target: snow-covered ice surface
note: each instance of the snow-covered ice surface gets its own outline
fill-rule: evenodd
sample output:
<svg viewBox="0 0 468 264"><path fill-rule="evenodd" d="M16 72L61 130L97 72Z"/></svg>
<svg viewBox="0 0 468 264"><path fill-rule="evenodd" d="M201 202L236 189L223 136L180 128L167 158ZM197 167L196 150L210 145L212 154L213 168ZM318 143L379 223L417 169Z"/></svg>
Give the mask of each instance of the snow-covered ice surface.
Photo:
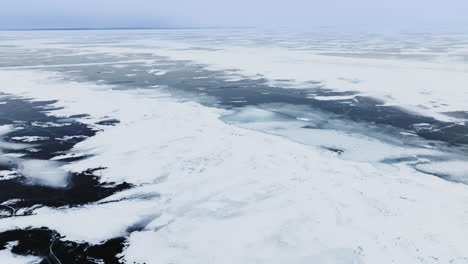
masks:
<svg viewBox="0 0 468 264"><path fill-rule="evenodd" d="M466 133L466 61L467 43L460 37L455 39L420 37L429 40L423 48L408 40L371 37L334 39L330 36L321 40L302 35L288 38L247 32L189 31L171 31L31 33L31 38L22 40L12 32L10 41L4 34L0 47L4 51L0 74L1 92L36 101L50 101L46 114L63 119L62 123L38 122L38 128L55 127L69 122L70 117L97 130L94 136L57 135L56 139L81 139L73 148L49 159L85 158L66 162L62 168L74 174L99 167L99 182L132 183L130 188L84 205L33 208L31 214L0 219L0 231L46 227L59 233L66 240L97 245L112 238L126 237L125 248L119 255L125 263L468 263L468 209L466 142L462 139ZM69 181L59 176L50 184L65 185ZM7 251L0 251L0 257L15 258ZM379 105L362 95L380 98ZM390 120L372 118L380 112ZM120 35L128 36L116 44L113 40ZM31 137L17 138L17 142L28 142ZM260 89L258 94L251 94L252 87ZM4 146L21 144L1 141ZM234 94L235 87L247 87ZM391 103L405 109L390 108Z"/></svg>
<svg viewBox="0 0 468 264"><path fill-rule="evenodd" d="M0 263L17 264L38 264L41 262L41 258L32 256L26 256L16 255L10 252L10 248L4 250L0 250Z"/></svg>
<svg viewBox="0 0 468 264"><path fill-rule="evenodd" d="M152 45L162 45L168 48L158 53L176 59L187 59L206 64L215 69L239 69L241 74L248 76L259 75L269 80L275 85L280 84L275 80L289 80L293 86L300 88L311 88L311 81L319 82L319 87L339 91L356 91L363 95L367 95L381 99L388 105L396 105L410 110L444 119L444 112L466 111L466 103L468 99L468 68L465 55L448 57L435 56L434 60L400 60L391 58L379 59L354 56L353 52L345 51L349 56L337 56L321 54L322 50L306 50L296 47L278 47L273 45L243 46L234 46L227 44L223 44L216 50L194 49L191 43L168 42L155 41ZM332 53L338 51L326 51Z"/></svg>
<svg viewBox="0 0 468 264"><path fill-rule="evenodd" d="M142 31L129 31L89 33L85 36L79 33L36 33L37 37L27 41L23 40L20 45L32 50L39 50L43 48L58 48L72 50L74 54L63 54L63 66L67 65L66 58L75 55L92 60L91 64L106 64L106 61L97 62L102 54L110 54L125 59L126 55L139 53L154 54L180 60L189 60L208 65L213 69L236 70L233 79L245 76L265 78L273 84L301 88L321 87L338 91L353 91L383 99L386 104L399 106L443 119L447 117L440 113L466 111L468 68L466 62L468 37L464 35L394 34L383 35L373 34L333 34L324 32L306 33L281 31L259 32L252 30L188 30ZM6 39L3 43L18 45L18 39L21 35L14 33L4 33L13 40ZM107 41L103 45L91 46L86 42L90 40ZM42 67L55 67L43 61L29 66ZM163 75L168 71L149 69L150 73ZM53 54L50 50L43 57L47 59ZM126 39L120 39L118 34L126 34ZM113 66L125 69L125 64ZM119 38L119 42L115 44L114 38ZM63 38L69 41L64 43Z"/></svg>

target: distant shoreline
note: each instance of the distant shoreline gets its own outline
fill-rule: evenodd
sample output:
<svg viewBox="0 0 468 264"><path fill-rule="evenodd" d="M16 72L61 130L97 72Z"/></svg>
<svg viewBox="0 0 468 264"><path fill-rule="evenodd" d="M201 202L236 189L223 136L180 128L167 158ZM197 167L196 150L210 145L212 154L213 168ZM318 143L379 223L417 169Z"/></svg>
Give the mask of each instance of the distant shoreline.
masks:
<svg viewBox="0 0 468 264"><path fill-rule="evenodd" d="M82 31L105 30L160 30L191 29L247 29L252 27L113 27L111 28L22 28L14 29L16 28L6 29L0 29L0 31Z"/></svg>

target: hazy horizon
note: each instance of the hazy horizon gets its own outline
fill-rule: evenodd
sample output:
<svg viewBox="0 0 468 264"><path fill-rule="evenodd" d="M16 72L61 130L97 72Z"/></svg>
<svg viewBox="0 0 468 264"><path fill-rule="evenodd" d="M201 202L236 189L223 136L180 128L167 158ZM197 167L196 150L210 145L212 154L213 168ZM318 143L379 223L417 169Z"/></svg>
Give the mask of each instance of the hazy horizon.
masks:
<svg viewBox="0 0 468 264"><path fill-rule="evenodd" d="M378 2L367 0L343 1L344 0L318 1L294 0L286 2L261 0L251 3L245 0L235 1L225 1L203 0L195 2L186 0L164 1L154 1L142 0L128 1L120 0L114 1L106 0L95 2L88 0L77 2L50 0L40 1L24 0L5 3L0 11L0 29L37 29L52 28L56 29L79 28L180 28L203 27L241 27L274 28L279 27L304 29L317 28L328 28L346 30L392 31L397 30L420 31L465 31L464 27L468 22L468 2L459 0L438 1L434 0L423 1L419 0L408 2L401 0Z"/></svg>

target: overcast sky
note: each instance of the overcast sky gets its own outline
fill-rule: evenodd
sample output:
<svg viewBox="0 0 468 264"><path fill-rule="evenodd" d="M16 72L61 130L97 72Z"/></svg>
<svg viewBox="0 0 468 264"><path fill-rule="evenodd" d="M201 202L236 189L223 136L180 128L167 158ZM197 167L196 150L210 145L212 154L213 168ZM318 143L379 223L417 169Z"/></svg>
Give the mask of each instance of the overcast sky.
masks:
<svg viewBox="0 0 468 264"><path fill-rule="evenodd" d="M65 28L88 27L213 27L221 26L290 27L312 28L317 27L355 28L383 30L390 29L418 29L427 30L433 28L447 28L454 31L463 31L468 25L468 0L95 0L2 0L0 7L0 28Z"/></svg>

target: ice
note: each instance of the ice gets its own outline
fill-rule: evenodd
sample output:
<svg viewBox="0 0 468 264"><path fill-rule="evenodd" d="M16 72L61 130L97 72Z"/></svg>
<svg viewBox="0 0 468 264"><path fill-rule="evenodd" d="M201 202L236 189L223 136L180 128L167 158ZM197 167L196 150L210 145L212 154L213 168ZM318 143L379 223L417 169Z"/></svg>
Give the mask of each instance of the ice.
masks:
<svg viewBox="0 0 468 264"><path fill-rule="evenodd" d="M12 137L11 139L18 141L27 142L33 142L47 140L49 139L49 137L37 136L23 136L19 137Z"/></svg>
<svg viewBox="0 0 468 264"><path fill-rule="evenodd" d="M82 135L79 135L75 136L64 136L60 138L55 138L56 140L65 141L71 140L74 139L78 139L87 138L87 136Z"/></svg>
<svg viewBox="0 0 468 264"><path fill-rule="evenodd" d="M250 43L238 43L226 40L214 43L203 33L195 33L194 41L189 38L173 40L172 36L148 38L137 42L156 54L179 60L191 60L195 63L208 65L210 69L221 70L238 69L240 76L254 77L260 75L274 83L277 79L290 80L287 87L311 88L310 81L321 82L320 87L338 91L355 91L368 96L376 97L385 101L390 105L395 105L443 120L451 119L440 113L452 111L467 111L466 104L468 93L464 86L468 81L468 66L456 56L451 57L444 53L431 54L431 59L418 59L410 56L418 53L416 49L409 48L396 55L380 58L368 50L391 48L391 44L383 43L362 42L358 37L346 39L351 47L360 46L366 56L352 55L357 52L351 49L341 53L333 49L343 49L343 44L338 41L329 41L329 47L323 47L307 39L296 39L286 46L279 45L274 40L278 35L261 35L266 40L261 44L251 39L248 35L244 36ZM122 49L114 47L103 47L98 51L110 54L121 54ZM430 48L441 44L433 41L422 44ZM454 47L454 43L446 42L447 46L453 49L455 55L459 47ZM374 37L377 42L384 42L385 38ZM408 36L395 36L402 42ZM313 39L319 43L320 37ZM405 59L406 55L412 59ZM320 100L326 99L320 96Z"/></svg>
<svg viewBox="0 0 468 264"><path fill-rule="evenodd" d="M35 145L28 144L16 143L5 142L2 138L4 135L14 130L14 129L12 126L8 125L0 125L0 154L2 149L17 150L24 149L30 147ZM1 161L1 157L0 159Z"/></svg>
<svg viewBox="0 0 468 264"><path fill-rule="evenodd" d="M83 157L83 154L73 153L67 153L65 154L56 156L50 159L53 160L60 160L72 158L76 158Z"/></svg>
<svg viewBox="0 0 468 264"><path fill-rule="evenodd" d="M249 123L258 122L260 123L265 122L284 121L285 117L281 118L281 115L273 112L258 108L254 107L246 107L232 115L227 115L223 118L224 120L239 123Z"/></svg>
<svg viewBox="0 0 468 264"><path fill-rule="evenodd" d="M32 147L35 145L29 144L15 143L7 142L0 140L0 149L18 150L25 149L31 147Z"/></svg>
<svg viewBox="0 0 468 264"><path fill-rule="evenodd" d="M156 55L184 61L190 60L197 64L206 64L209 68L217 70L239 70L237 77L265 78L269 83L274 83L278 80L288 80L283 85L300 88L324 88L336 91L354 91L381 99L389 105L394 105L441 119L451 119L443 112L456 111L466 111L467 92L465 88L468 78L466 74L468 67L464 58L467 52L466 35L418 35L396 34L392 35L378 34L350 35L303 32L290 32L282 30L266 32L228 30L220 32L205 29L191 30L156 32L142 32L120 31L130 37L127 41L118 39L121 45L107 44L84 45L54 43L51 39L57 39L57 35L48 35L46 40L33 39L10 42L16 46L33 50L44 48L64 49L70 51L69 56L83 54L107 54L116 57L152 53ZM130 60L113 63L115 67L130 67L130 63L144 63L148 65L157 65L154 60ZM34 68L77 66L72 64L66 65L35 65ZM104 32L102 37L113 43L115 36ZM33 66L17 66L8 69L27 69ZM67 34L62 34L62 38L68 38ZM91 63L88 65L99 65L99 63ZM236 74L232 74L231 78L236 78Z"/></svg>
<svg viewBox="0 0 468 264"><path fill-rule="evenodd" d="M376 132L372 133L370 128L355 123L339 120L335 120L330 116L325 113L315 112L311 109L301 109L300 107L280 104L261 105L262 108L250 107L239 108L232 112L222 117L222 120L246 128L286 137L294 141L312 146L339 150L342 152L341 157L355 161L378 162L387 159L394 159L400 157L413 157L419 155L434 155L443 156L446 154L430 149L413 147L402 144L396 144L375 138L380 135ZM374 137L372 137L358 133L367 129Z"/></svg>
<svg viewBox="0 0 468 264"><path fill-rule="evenodd" d="M15 171L7 170L0 170L0 180L9 180L17 177L17 175Z"/></svg>
<svg viewBox="0 0 468 264"><path fill-rule="evenodd" d="M350 95L346 96L309 96L317 100L348 100L352 99L357 96L355 95Z"/></svg>
<svg viewBox="0 0 468 264"><path fill-rule="evenodd" d="M96 244L108 239L128 235L127 229L133 226L149 216L158 217L153 214L158 211L158 202L154 200L150 201L142 200L127 200L116 203L93 204L77 208L68 208L56 209L44 207L35 210L33 215L25 216L18 218L9 218L0 220L0 231L10 230L14 228L42 227L46 226L66 236L67 240L85 242Z"/></svg>
<svg viewBox="0 0 468 264"><path fill-rule="evenodd" d="M167 74L167 71L160 70L156 69L153 69L146 71L151 74L153 74L159 76Z"/></svg>
<svg viewBox="0 0 468 264"><path fill-rule="evenodd" d="M11 131L12 127L11 129L11 126L5 125L0 125L0 136L2 136L6 134Z"/></svg>
<svg viewBox="0 0 468 264"><path fill-rule="evenodd" d="M32 256L24 256L16 255L10 252L11 251L7 249L5 250L0 250L0 263L9 264L39 264L42 260L41 258Z"/></svg>
<svg viewBox="0 0 468 264"><path fill-rule="evenodd" d="M394 259L401 263L411 263L420 258L429 262L434 255L448 261L452 259L462 259L464 254L458 255L432 238L445 236L454 239L464 239L457 228L449 227L447 222L462 224L454 214L465 214L460 212L441 215L440 206L453 203L444 195L439 192L449 185L435 187L440 184L427 179L407 170L388 174L357 166L348 167L345 173L337 164L327 163L316 155L305 160L298 155L290 158L286 155L281 157L282 163L277 166L269 163L270 168L275 174L265 175L259 166L256 172L244 177L233 173L230 177L217 180L214 174L211 180L195 179L182 178L174 181L171 176L165 184L153 187L162 190L172 190L178 193L170 196L174 198L163 212L164 221L159 218L148 225L147 229L130 235L129 246L124 253L127 263L137 262L154 263L198 263L209 260L218 263L322 263L318 261L344 261L348 263L391 263ZM308 176L298 173L283 173L281 165L289 164L294 159L303 161L296 166L313 168ZM387 246L392 248L392 257L382 261ZM156 248L160 250L153 256L147 253ZM433 192L440 194L437 198L430 198ZM413 227L426 233L427 238ZM459 186L461 195L465 190ZM442 235L441 228L448 232ZM265 164L256 159L257 164ZM239 171L244 174L248 169ZM460 203L457 208L464 208Z"/></svg>
<svg viewBox="0 0 468 264"><path fill-rule="evenodd" d="M452 160L454 161L449 161L435 162L419 164L415 167L424 172L425 172L437 175L448 178L454 181L462 182L468 185L468 161L462 161Z"/></svg>
<svg viewBox="0 0 468 264"><path fill-rule="evenodd" d="M1 136L13 130L13 128L9 126L0 126L0 155L0 165L12 166L18 170L14 172L10 171L0 171L0 176L3 180L12 178L17 176L17 173L25 177L25 184L47 186L55 188L63 188L68 186L70 174L66 171L60 168L61 164L55 161L27 159L21 159L22 155L14 154L16 153L3 154L1 149L10 149L17 150L30 148L34 145L19 143L12 143L1 141ZM16 140L21 140L25 142L30 142L44 139L44 137L27 136L29 137L24 137L16 138Z"/></svg>
<svg viewBox="0 0 468 264"><path fill-rule="evenodd" d="M64 188L68 186L70 177L69 173L60 167L62 164L56 161L27 159L23 159L19 157L8 155L3 155L0 158L0 165L5 165L13 168L15 170L0 170L0 176L3 180L12 178L20 175L24 177L24 184L46 186L56 188Z"/></svg>
<svg viewBox="0 0 468 264"><path fill-rule="evenodd" d="M64 81L59 73L25 70L0 71L3 91L40 100L58 100L55 106L63 108L47 113L58 116L89 114L82 122L92 124L104 118L115 118L121 123L103 128L96 135L78 143L71 152L91 157L68 164L65 169L78 172L91 168L103 167L101 181L130 182L135 186L98 202L74 208L41 208L34 210L34 215L1 219L0 230L46 226L57 231L67 239L95 243L118 236L128 236L127 247L121 256L128 263L326 263L463 263L468 258L465 248L468 241L468 221L466 185L450 182L416 170L403 164L388 165L385 170L375 161L395 154L433 153L426 149L408 149L406 153L400 148L356 134L337 131L340 123L324 132L311 130L312 137L301 133L304 124L319 127L327 118L315 113L296 117L293 110L276 107L236 109L229 111L205 107L193 102L182 102L163 96L156 91L119 91L110 86ZM319 145L329 145L345 148L342 156L322 149ZM350 159L340 158L348 152ZM219 119L223 117L230 125Z"/></svg>
<svg viewBox="0 0 468 264"><path fill-rule="evenodd" d="M144 63L148 64L153 62L153 60L124 60L122 61L109 62L87 63L64 64L43 64L27 66L18 66L6 67L2 67L3 70L20 70L24 69L29 70L40 70L50 68L65 67L88 66L107 65L112 64L112 67L119 68L125 68L130 66L124 63ZM71 56L75 56L72 54L68 55ZM70 73L70 70L66 72Z"/></svg>

